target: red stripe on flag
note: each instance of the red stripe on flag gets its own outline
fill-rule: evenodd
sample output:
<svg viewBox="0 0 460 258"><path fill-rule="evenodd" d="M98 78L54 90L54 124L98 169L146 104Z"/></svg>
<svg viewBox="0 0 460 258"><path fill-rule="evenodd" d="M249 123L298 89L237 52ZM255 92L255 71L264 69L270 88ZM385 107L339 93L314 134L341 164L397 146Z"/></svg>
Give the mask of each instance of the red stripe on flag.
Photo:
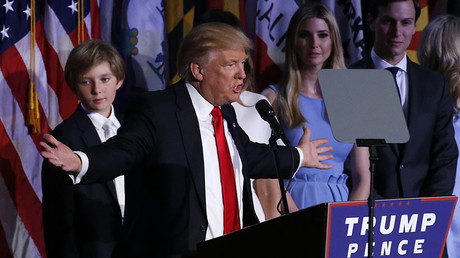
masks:
<svg viewBox="0 0 460 258"><path fill-rule="evenodd" d="M69 37L73 45L73 46L77 46L79 44L78 39L78 28L75 28L72 32L68 34ZM84 30L84 40L88 40L90 39L87 27L85 23Z"/></svg>
<svg viewBox="0 0 460 258"><path fill-rule="evenodd" d="M258 37L256 37L256 41L255 45L256 47L255 58L254 63L255 61L256 91L260 92L264 89L269 85L278 83L281 78L282 74L281 70L272 60L268 55L267 44L266 46L265 42Z"/></svg>
<svg viewBox="0 0 460 258"><path fill-rule="evenodd" d="M92 39L99 39L101 38L100 25L100 17L98 5L97 0L91 0L91 8L90 12L91 16L91 29L92 27L91 33Z"/></svg>
<svg viewBox="0 0 460 258"><path fill-rule="evenodd" d="M42 205L24 172L22 164L14 146L10 141L8 137L0 137L0 170L2 174L9 193L17 209L19 215L41 255L44 257L46 256L42 221ZM0 123L0 135L8 135L2 123ZM36 168L38 173L40 168Z"/></svg>
<svg viewBox="0 0 460 258"><path fill-rule="evenodd" d="M68 34L68 38L69 37L71 41L74 46L78 45L78 30L76 27L72 32Z"/></svg>
<svg viewBox="0 0 460 258"><path fill-rule="evenodd" d="M47 40L43 36L39 36L36 40L42 54L43 60L47 74L47 81L50 86L54 91L59 101L59 111L62 119L68 118L75 110L78 104L77 100L75 96L65 82L64 75L64 71L59 61L57 54ZM37 27L36 35L45 35L41 21Z"/></svg>
<svg viewBox="0 0 460 258"><path fill-rule="evenodd" d="M16 100L23 114L24 118L26 113L27 107L26 105L27 101L27 90L29 86L29 75L27 71L27 68L23 62L21 56L15 47L10 47L1 55L0 60L0 67L4 74L5 81L6 81L10 88L12 93ZM40 104L39 110L41 118L41 126L46 130L44 131L49 131L49 127L47 119ZM37 148L39 148L39 138L37 134L32 137Z"/></svg>
<svg viewBox="0 0 460 258"><path fill-rule="evenodd" d="M26 111L26 102L27 90L29 82L29 76L25 65L20 54L14 46L7 49L0 57L0 68L3 72L3 75L12 92L25 118Z"/></svg>

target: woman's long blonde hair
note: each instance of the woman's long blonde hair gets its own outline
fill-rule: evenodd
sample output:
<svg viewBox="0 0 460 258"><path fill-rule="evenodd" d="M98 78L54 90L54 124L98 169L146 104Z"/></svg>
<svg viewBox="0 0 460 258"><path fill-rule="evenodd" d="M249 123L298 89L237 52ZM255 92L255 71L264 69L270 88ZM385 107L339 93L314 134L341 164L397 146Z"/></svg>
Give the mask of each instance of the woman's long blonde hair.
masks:
<svg viewBox="0 0 460 258"><path fill-rule="evenodd" d="M457 102L460 96L460 17L452 15L442 15L431 21L423 30L419 45L417 52L417 56L421 65L442 73L448 79L453 100L453 104L456 109L459 110L460 106Z"/></svg>
<svg viewBox="0 0 460 258"><path fill-rule="evenodd" d="M324 64L322 68L345 68L345 64L343 56L343 51L339 28L334 16L330 10L322 4L314 3L315 4L304 5L300 7L292 17L288 28L286 42L285 67L285 71L279 85L279 92L277 100L277 107L281 112L283 119L288 127L296 127L301 125L306 121L301 112L298 104L298 100L300 96L301 88L301 75L299 69L299 60L297 56L295 47L298 35L299 26L304 20L314 18L319 18L324 20L328 26L332 43L332 49L331 54Z"/></svg>

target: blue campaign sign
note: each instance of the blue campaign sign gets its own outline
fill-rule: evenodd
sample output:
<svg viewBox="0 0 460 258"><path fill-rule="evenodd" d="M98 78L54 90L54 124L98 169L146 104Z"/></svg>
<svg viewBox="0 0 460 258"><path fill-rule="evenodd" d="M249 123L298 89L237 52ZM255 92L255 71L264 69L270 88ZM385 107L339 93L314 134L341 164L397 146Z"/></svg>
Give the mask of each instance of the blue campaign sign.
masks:
<svg viewBox="0 0 460 258"><path fill-rule="evenodd" d="M432 258L441 256L457 197L435 197L431 198L397 199L393 200L376 200L374 211L374 234L373 257L423 257ZM339 257L367 257L368 227L368 209L367 202L346 202L344 203L333 203L329 204L326 252L326 257L334 258Z"/></svg>

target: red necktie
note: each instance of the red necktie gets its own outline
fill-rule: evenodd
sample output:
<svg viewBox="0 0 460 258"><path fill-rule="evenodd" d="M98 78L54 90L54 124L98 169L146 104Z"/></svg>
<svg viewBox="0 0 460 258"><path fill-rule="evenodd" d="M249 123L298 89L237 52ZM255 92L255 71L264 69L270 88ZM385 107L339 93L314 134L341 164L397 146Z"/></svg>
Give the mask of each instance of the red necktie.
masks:
<svg viewBox="0 0 460 258"><path fill-rule="evenodd" d="M224 234L226 234L240 229L239 209L237 200L236 187L234 173L232 162L227 142L225 136L222 116L221 111L218 107L214 107L211 113L213 117L213 127L214 127L216 143L218 154L219 163L221 179L224 208Z"/></svg>

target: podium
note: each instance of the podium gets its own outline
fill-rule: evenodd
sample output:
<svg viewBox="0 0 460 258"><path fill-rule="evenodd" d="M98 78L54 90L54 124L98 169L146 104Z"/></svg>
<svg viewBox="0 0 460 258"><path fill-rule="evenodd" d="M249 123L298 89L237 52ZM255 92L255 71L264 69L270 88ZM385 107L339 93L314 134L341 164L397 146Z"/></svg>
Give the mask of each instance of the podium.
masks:
<svg viewBox="0 0 460 258"><path fill-rule="evenodd" d="M198 257L332 257L367 257L368 207L366 201L361 202L350 202L328 203L321 204L251 226L235 232L197 244ZM441 257L457 198L458 197L440 197L382 200L377 200L375 204L373 257Z"/></svg>

